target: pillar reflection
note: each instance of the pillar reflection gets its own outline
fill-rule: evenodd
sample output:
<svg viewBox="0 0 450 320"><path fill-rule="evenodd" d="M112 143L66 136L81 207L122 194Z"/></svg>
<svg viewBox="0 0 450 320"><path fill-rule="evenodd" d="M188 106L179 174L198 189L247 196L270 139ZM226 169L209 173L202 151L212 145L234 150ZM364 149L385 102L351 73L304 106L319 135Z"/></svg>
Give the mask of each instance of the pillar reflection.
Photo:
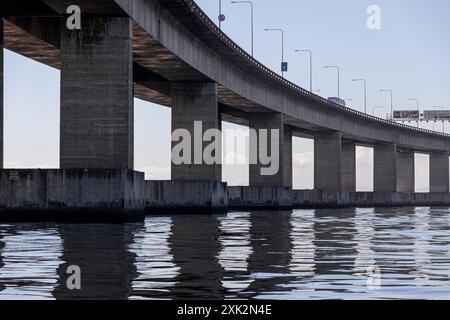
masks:
<svg viewBox="0 0 450 320"><path fill-rule="evenodd" d="M218 261L220 246L218 240L220 231L219 230L220 223L217 215L174 215L172 218L172 230L169 240L173 261L178 269L178 274L174 279L175 285L170 287L168 295L176 299L224 299L225 291L222 285L222 274L223 270Z"/></svg>
<svg viewBox="0 0 450 320"><path fill-rule="evenodd" d="M223 286L227 291L227 296L232 298L237 297L251 284L252 280L249 276L248 271L248 261L251 254L252 254L250 230L251 226L250 213L246 212L232 212L219 218L220 224L220 235L219 239L221 250L218 257L220 265L223 269L223 278L222 282Z"/></svg>
<svg viewBox="0 0 450 320"><path fill-rule="evenodd" d="M332 298L342 298L353 289L353 268L357 253L355 237L356 230L354 221L356 213L354 209L335 209L333 210L316 210L315 215L316 219L314 225L314 241L316 248L315 254L316 270L314 289L316 297L321 297L322 293L328 291L328 296Z"/></svg>
<svg viewBox="0 0 450 320"><path fill-rule="evenodd" d="M66 224L57 226L63 245L62 263L58 269L58 283L53 293L55 298L60 300L75 299L128 299L132 293L132 280L136 278L137 274L135 263L137 257L128 249L134 240L135 234L144 227L142 223L135 224L90 224L82 225ZM81 290L70 290L67 285L67 281L71 275L67 273L68 267L73 265L81 267Z"/></svg>
<svg viewBox="0 0 450 320"><path fill-rule="evenodd" d="M245 292L246 297L251 298L264 298L269 299L282 295L283 291L291 291L285 286L294 279L290 272L292 244L291 237L292 228L291 221L292 211L266 211L262 212L253 212L251 216L251 227L250 229L252 253L249 258L248 266L248 270L253 281Z"/></svg>
<svg viewBox="0 0 450 320"><path fill-rule="evenodd" d="M147 217L145 227L138 232L130 249L136 256L137 277L133 281L133 295L129 299L165 299L169 298L170 289L176 284L175 279L179 274L180 268L174 263L174 259L171 253L169 240L171 236L173 222L171 217Z"/></svg>

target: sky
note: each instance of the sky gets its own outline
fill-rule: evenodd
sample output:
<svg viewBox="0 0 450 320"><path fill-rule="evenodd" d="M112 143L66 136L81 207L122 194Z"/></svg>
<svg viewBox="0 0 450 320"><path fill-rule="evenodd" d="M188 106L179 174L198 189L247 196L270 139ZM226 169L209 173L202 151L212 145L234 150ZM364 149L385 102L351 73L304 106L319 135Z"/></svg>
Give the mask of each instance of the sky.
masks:
<svg viewBox="0 0 450 320"><path fill-rule="evenodd" d="M418 98L422 110L443 106L450 109L450 40L448 42L450 1L446 0L308 0L254 0L255 16L255 58L275 71L279 71L281 59L281 39L277 32L264 32L264 28L283 28L285 32L285 59L290 65L285 77L305 88L309 89L309 60L306 53L294 53L295 49L308 49L313 51L314 88L324 97L337 96L337 82L335 70L322 68L326 65L339 65L341 72L341 98L350 99L349 106L363 111L363 90L361 84L352 82L355 77L367 79L368 97L368 113L372 112L372 106L384 106L375 110L377 116L385 117L390 110L389 96L378 91L382 89L392 89L394 93L394 108L404 110L416 108L414 102L408 102L406 98ZM4 58L5 140L5 166L11 168L57 168L59 164L59 71L5 50ZM170 179L170 109L135 99L135 169L145 172L148 179ZM222 0L223 12L227 18L222 25L223 31L242 47L250 52L251 47L250 16L249 6ZM293 143L294 155L294 189L309 189L313 187L313 141L295 138ZM373 149L359 147L357 151L357 191L371 191L373 187ZM248 185L248 165L234 166L224 166L223 179L232 185ZM416 154L416 192L428 192L428 156ZM371 4L380 7L381 30L370 30L367 26L367 9ZM197 0L198 4L213 20L217 21L219 0ZM235 129L240 127L224 123L224 129ZM429 123L421 126L430 129L434 126ZM442 130L442 124L436 124L436 129ZM450 124L445 129L450 133Z"/></svg>

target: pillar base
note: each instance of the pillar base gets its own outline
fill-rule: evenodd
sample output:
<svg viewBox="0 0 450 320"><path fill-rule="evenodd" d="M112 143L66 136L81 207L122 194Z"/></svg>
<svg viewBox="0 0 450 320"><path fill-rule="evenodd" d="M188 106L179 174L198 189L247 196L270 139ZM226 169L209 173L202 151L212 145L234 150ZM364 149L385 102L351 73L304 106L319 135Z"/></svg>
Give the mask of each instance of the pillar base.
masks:
<svg viewBox="0 0 450 320"><path fill-rule="evenodd" d="M237 187L228 187L228 192L229 204L231 209L239 209L258 210L275 209L279 210L282 209L291 210L293 206L292 189L285 187L243 187L239 186Z"/></svg>
<svg viewBox="0 0 450 320"><path fill-rule="evenodd" d="M0 221L53 221L72 222L83 221L118 222L142 220L144 216L144 174L133 170L79 169L56 169L42 170L38 169L22 170L11 170L0 170Z"/></svg>
<svg viewBox="0 0 450 320"><path fill-rule="evenodd" d="M228 211L227 187L226 183L211 181L145 181L145 208L146 212L151 214L158 213L182 213L197 214L220 213Z"/></svg>
<svg viewBox="0 0 450 320"><path fill-rule="evenodd" d="M450 193L412 193L390 192L327 192L315 190L293 190L294 208L309 209L316 209L325 208L329 209L338 208L363 207L373 208L384 207L401 207L434 206L443 206L448 207L450 204Z"/></svg>

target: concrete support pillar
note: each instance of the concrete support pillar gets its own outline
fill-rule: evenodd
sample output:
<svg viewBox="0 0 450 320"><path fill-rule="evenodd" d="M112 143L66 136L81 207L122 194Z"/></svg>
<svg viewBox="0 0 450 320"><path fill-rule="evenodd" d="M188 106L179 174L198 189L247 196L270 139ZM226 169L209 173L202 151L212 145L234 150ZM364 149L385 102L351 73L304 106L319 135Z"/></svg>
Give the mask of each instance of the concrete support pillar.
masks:
<svg viewBox="0 0 450 320"><path fill-rule="evenodd" d="M251 187L283 187L292 188L292 131L289 127L285 126L284 115L277 113L255 113L250 116L250 153L251 162L249 168L250 173L249 178ZM272 163L268 164L261 157L261 155L271 157ZM277 147L272 144L272 139L276 139ZM272 154L272 150L277 153L279 154ZM267 150L260 149L265 147Z"/></svg>
<svg viewBox="0 0 450 320"><path fill-rule="evenodd" d="M430 193L449 193L449 152L434 152L430 154L430 161L429 165L430 169Z"/></svg>
<svg viewBox="0 0 450 320"><path fill-rule="evenodd" d="M333 132L331 133L319 133L315 135L314 146L314 184L316 190L325 191L340 191L342 188L342 134L339 132Z"/></svg>
<svg viewBox="0 0 450 320"><path fill-rule="evenodd" d="M415 153L411 151L402 151L397 151L397 192L414 193L415 191Z"/></svg>
<svg viewBox="0 0 450 320"><path fill-rule="evenodd" d="M179 132L181 134L186 133L191 143L185 145L190 149L190 155L177 152L177 156L183 155L186 160L180 164L173 157L172 166L172 180L177 181L215 181L220 182L222 177L221 156L221 135L217 140L213 138L203 139L206 132L210 129L214 129L221 130L221 119L218 104L217 83L172 83L172 129L173 133ZM211 155L220 160L212 164L205 160L204 153ZM180 145L181 139L171 142L174 149ZM209 152L213 146L216 152Z"/></svg>
<svg viewBox="0 0 450 320"><path fill-rule="evenodd" d="M356 144L353 142L343 142L341 151L342 153L341 162L342 160L342 189L346 191L352 192L356 192Z"/></svg>
<svg viewBox="0 0 450 320"><path fill-rule="evenodd" d="M374 192L397 192L397 149L395 144L378 144L374 146Z"/></svg>
<svg viewBox="0 0 450 320"><path fill-rule="evenodd" d="M92 17L84 16L82 20L82 31L70 31L63 24L61 34L61 94L60 165L61 169L84 168L109 169L133 169L133 80L132 49L132 21L128 18Z"/></svg>
<svg viewBox="0 0 450 320"><path fill-rule="evenodd" d="M4 66L3 59L3 38L4 40L3 33L3 20L0 16L0 168L1 170L4 166L4 150L3 152L4 144L3 138L4 132L4 128L3 130L4 124L4 105L3 90L4 85L3 78L3 64Z"/></svg>

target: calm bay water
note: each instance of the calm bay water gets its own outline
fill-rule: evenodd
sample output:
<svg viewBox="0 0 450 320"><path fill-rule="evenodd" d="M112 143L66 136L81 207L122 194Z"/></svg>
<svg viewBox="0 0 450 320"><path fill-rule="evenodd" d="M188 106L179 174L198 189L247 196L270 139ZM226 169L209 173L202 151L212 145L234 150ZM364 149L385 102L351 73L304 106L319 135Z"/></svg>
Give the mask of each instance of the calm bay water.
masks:
<svg viewBox="0 0 450 320"><path fill-rule="evenodd" d="M32 223L28 224L0 224L0 299L223 299L243 298L260 299L396 299L400 298L439 299L450 299L450 210L446 208L384 208L378 209L305 210L278 212L233 212L225 215L203 216L180 215L148 217L145 222L125 225ZM81 268L81 290L67 290L67 267L75 264Z"/></svg>

